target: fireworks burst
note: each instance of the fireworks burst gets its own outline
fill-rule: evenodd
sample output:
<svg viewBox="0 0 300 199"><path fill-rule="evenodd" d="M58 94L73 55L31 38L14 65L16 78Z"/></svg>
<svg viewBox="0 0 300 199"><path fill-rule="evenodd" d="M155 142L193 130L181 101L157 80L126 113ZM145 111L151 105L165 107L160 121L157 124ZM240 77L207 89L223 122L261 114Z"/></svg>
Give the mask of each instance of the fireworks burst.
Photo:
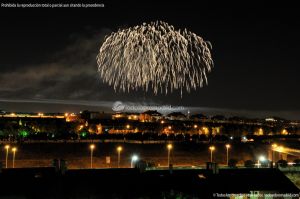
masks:
<svg viewBox="0 0 300 199"><path fill-rule="evenodd" d="M100 49L97 59L99 73L104 82L114 87L114 91L129 92L140 88L147 92L151 88L155 94L172 92L175 90L181 90L181 96L184 90L189 92L193 89L197 89L207 83L207 73L210 72L213 66L213 61L211 55L211 44L195 34L187 30L175 30L173 26L161 21L157 21L132 27L127 29L120 29L116 32L111 33L105 40Z"/></svg>

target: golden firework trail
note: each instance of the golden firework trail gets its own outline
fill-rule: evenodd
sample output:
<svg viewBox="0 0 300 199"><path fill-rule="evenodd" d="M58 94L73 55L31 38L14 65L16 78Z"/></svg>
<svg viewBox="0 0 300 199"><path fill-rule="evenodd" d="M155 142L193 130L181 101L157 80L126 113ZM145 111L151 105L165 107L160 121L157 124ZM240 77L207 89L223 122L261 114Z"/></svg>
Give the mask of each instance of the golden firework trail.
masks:
<svg viewBox="0 0 300 199"><path fill-rule="evenodd" d="M213 64L211 53L211 46L210 42L204 40L199 36L187 30L176 30L173 26L161 21L146 23L125 29L120 29L106 37L104 42L101 47L97 56L98 71L103 81L113 87L116 92L128 92L140 89L148 92L150 87L155 94L161 93L167 94L176 90L180 90L181 94L185 91L189 92L193 89L195 90L207 83L207 73L211 71Z"/></svg>

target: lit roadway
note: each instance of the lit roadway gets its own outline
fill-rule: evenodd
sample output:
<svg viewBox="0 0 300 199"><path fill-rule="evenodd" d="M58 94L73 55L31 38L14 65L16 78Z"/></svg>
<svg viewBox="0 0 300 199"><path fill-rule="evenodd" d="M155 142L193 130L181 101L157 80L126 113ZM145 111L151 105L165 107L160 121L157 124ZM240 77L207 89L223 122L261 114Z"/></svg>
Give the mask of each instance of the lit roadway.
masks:
<svg viewBox="0 0 300 199"><path fill-rule="evenodd" d="M291 148L287 147L282 147L278 146L280 147L276 147L272 150L277 152L279 153L290 154L288 155L299 156L300 158L300 150L298 149Z"/></svg>

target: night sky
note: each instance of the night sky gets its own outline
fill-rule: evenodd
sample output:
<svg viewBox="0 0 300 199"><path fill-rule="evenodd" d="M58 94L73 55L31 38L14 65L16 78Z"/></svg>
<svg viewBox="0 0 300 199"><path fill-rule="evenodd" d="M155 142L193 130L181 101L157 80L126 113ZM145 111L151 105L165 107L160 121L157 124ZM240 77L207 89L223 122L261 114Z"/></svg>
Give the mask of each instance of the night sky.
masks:
<svg viewBox="0 0 300 199"><path fill-rule="evenodd" d="M0 8L0 110L13 111L54 112L77 111L85 109L111 111L112 102L121 101L127 103L183 106L194 112L202 112L208 114L242 115L248 117L280 116L289 119L300 119L300 93L299 89L300 81L299 55L300 49L300 15L295 5L272 5L260 3L239 5L233 4L216 4L210 3L194 4L183 1L179 4L175 3L169 4L150 1L146 4L136 3L105 3L105 8L86 8L53 9L47 8L39 9L35 8L17 9ZM186 28L212 43L212 54L215 64L213 70L208 76L208 86L189 93L184 93L182 99L178 91L172 94L155 96L151 93L138 92L126 94L114 92L113 88L103 84L97 73L96 56L103 40L105 35L122 28L158 20L163 20L181 29Z"/></svg>

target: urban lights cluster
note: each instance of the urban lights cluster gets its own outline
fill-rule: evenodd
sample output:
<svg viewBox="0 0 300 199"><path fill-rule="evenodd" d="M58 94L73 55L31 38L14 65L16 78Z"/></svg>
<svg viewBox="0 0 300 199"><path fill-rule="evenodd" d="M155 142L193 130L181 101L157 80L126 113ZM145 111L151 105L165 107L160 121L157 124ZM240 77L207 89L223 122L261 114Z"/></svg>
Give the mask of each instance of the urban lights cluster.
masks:
<svg viewBox="0 0 300 199"><path fill-rule="evenodd" d="M11 145L5 145L4 147L6 152L5 167L8 168L8 163L9 149L11 148L11 151L13 153L12 164L12 168L16 167L15 166L15 158L17 149L16 147L12 147L12 148L9 146Z"/></svg>

